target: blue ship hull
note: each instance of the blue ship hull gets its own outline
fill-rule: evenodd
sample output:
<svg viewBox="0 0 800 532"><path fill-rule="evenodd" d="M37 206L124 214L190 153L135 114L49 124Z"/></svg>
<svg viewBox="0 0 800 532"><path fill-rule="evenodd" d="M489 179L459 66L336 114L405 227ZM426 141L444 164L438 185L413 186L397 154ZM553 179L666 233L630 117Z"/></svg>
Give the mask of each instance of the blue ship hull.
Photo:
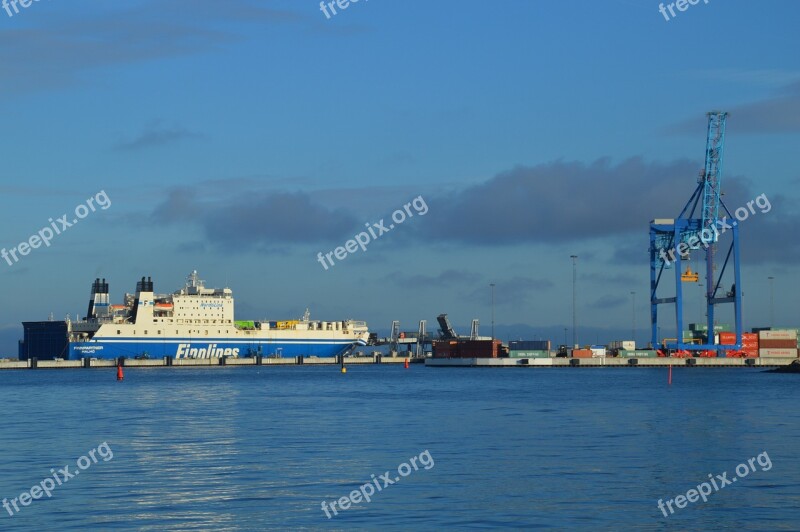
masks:
<svg viewBox="0 0 800 532"><path fill-rule="evenodd" d="M355 343L351 340L275 340L253 341L216 339L198 341L197 339L175 339L156 341L142 341L122 339L96 340L69 343L69 360L85 358L114 359L121 357L133 358L145 355L150 358L220 358L226 356L243 357L259 355L277 357L316 356L321 357L333 357L342 353L353 345L366 345L360 341Z"/></svg>

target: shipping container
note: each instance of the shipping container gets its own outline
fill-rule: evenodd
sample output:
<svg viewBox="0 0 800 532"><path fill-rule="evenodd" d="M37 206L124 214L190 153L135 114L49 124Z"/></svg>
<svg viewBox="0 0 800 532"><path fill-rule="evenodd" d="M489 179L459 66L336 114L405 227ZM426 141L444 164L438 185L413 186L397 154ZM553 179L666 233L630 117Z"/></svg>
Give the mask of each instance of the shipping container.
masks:
<svg viewBox="0 0 800 532"><path fill-rule="evenodd" d="M548 350L510 350L509 353L509 358L550 358L552 353Z"/></svg>
<svg viewBox="0 0 800 532"><path fill-rule="evenodd" d="M797 347L793 349L759 349L759 357L775 357L798 358L798 352Z"/></svg>
<svg viewBox="0 0 800 532"><path fill-rule="evenodd" d="M792 339L786 340L762 339L758 342L758 347L762 349L797 349L797 341Z"/></svg>
<svg viewBox="0 0 800 532"><path fill-rule="evenodd" d="M592 358L593 354L591 349L574 349L570 351L570 356L573 358Z"/></svg>
<svg viewBox="0 0 800 532"><path fill-rule="evenodd" d="M658 355L656 350L618 350L618 357L629 358L657 358Z"/></svg>
<svg viewBox="0 0 800 532"><path fill-rule="evenodd" d="M436 340L432 342L433 354L434 358L498 358L500 351L502 342L499 340L474 340L461 339L457 340Z"/></svg>
<svg viewBox="0 0 800 532"><path fill-rule="evenodd" d="M707 324L702 324L694 323L689 325L689 329L697 334L705 335L708 331L708 327ZM729 332L734 329L728 324L718 324L714 326L714 333L725 332Z"/></svg>
<svg viewBox="0 0 800 532"><path fill-rule="evenodd" d="M590 350L592 353L592 357L599 358L606 357L606 349L607 348L603 347L592 346Z"/></svg>
<svg viewBox="0 0 800 532"><path fill-rule="evenodd" d="M776 328L776 330L782 330L793 331L796 333L797 337L797 342L796 346L800 349L800 329L796 328L788 327L778 327L780 328Z"/></svg>
<svg viewBox="0 0 800 532"><path fill-rule="evenodd" d="M551 350L551 342L548 340L519 340L517 341L509 341L509 349L514 350L524 350L547 351Z"/></svg>
<svg viewBox="0 0 800 532"><path fill-rule="evenodd" d="M796 344L798 337L796 330L777 330L773 329L768 331L762 331L758 332L760 341L767 340L793 340Z"/></svg>
<svg viewBox="0 0 800 532"><path fill-rule="evenodd" d="M614 341L609 344L609 349L616 350L620 349L631 350L635 350L635 342L632 340L624 340L620 341Z"/></svg>
<svg viewBox="0 0 800 532"><path fill-rule="evenodd" d="M732 332L723 332L719 334L719 345L734 345L736 342L736 333ZM753 333L742 333L742 346L749 346L758 347L758 335Z"/></svg>

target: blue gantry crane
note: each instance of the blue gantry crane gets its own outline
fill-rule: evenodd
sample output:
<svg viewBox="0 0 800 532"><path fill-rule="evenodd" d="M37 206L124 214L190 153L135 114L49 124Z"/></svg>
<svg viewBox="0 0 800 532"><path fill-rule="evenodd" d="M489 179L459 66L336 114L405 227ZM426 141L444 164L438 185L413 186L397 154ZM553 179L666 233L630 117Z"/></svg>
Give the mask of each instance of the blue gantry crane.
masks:
<svg viewBox="0 0 800 532"><path fill-rule="evenodd" d="M707 114L708 120L705 166L698 179L698 186L676 219L654 219L650 224L651 325L653 346L658 345L658 306L662 304L675 304L677 342L666 344L668 349L694 351L716 351L718 357L721 350L740 349L742 329L741 316L741 295L738 223L721 199L721 183L725 130L728 113L720 111L713 111ZM704 255L706 266L705 278L708 331L706 343L701 345L685 343L682 332L684 327L683 312L684 300L682 282L698 282L699 276L689 268L683 273L682 263L688 260L693 252ZM736 346L715 344L714 335L715 308L717 304L734 304L736 339ZM674 297L660 298L657 293L665 270L674 268L676 289ZM715 260L720 237L729 232L732 238L722 267L717 276ZM721 285L724 274L732 264L734 282L730 290L726 291ZM725 214L720 218L720 208Z"/></svg>

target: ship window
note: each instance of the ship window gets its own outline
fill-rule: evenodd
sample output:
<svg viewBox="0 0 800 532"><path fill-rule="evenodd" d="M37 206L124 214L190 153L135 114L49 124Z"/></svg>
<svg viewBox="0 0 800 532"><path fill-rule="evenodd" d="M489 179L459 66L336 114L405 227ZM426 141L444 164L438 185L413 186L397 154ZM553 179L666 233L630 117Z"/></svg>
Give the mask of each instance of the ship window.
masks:
<svg viewBox="0 0 800 532"><path fill-rule="evenodd" d="M159 331L158 329L157 334L160 335L161 333L160 329Z"/></svg>
<svg viewBox="0 0 800 532"><path fill-rule="evenodd" d="M148 333L147 329L146 331L145 329L144 334L147 335Z"/></svg>
<svg viewBox="0 0 800 532"><path fill-rule="evenodd" d="M117 334L120 335L121 334L121 330L117 330Z"/></svg>

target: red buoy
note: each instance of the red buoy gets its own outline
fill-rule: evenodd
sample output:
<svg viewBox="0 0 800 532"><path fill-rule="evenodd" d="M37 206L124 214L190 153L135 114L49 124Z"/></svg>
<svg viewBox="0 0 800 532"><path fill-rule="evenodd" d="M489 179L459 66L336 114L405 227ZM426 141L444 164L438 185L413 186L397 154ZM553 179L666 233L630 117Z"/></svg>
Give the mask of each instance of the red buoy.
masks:
<svg viewBox="0 0 800 532"><path fill-rule="evenodd" d="M124 377L123 372L122 365L119 365L118 363L117 370L117 379L118 381L122 381Z"/></svg>
<svg viewBox="0 0 800 532"><path fill-rule="evenodd" d="M408 369L409 367L409 362L408 358L406 358L404 364L405 369Z"/></svg>
<svg viewBox="0 0 800 532"><path fill-rule="evenodd" d="M672 383L672 365L669 365L668 374L668 385L671 385Z"/></svg>

